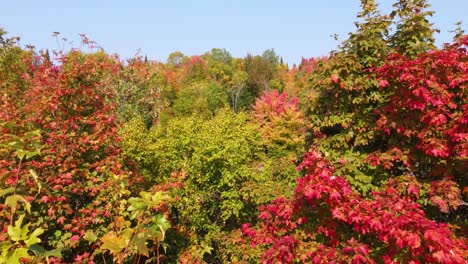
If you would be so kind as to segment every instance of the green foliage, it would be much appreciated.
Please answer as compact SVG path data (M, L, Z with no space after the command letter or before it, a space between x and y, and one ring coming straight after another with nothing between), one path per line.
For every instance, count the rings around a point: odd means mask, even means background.
M166 84L166 77L164 74L162 66L155 63L145 62L140 58L136 58L129 61L127 66L123 67L119 77L117 76L115 85L111 87L113 96L112 100L117 104L117 115L120 122L127 122L131 119L137 117L141 117L145 122L148 127L157 122L160 116L160 112L166 107L168 98L164 98L160 95L170 92L170 88Z
M348 38L334 55L338 56L343 61L340 61L342 68L335 69L335 74L342 78L342 74L347 75L355 74L358 78L362 72L355 72L358 70L363 70L370 67L374 67L378 63L382 63L381 59L388 51L386 38L388 37L389 27L391 23L391 19L385 15L381 15L377 8L378 6L374 0L362 0L361 3L362 9L356 16L361 20L355 23L357 28L355 33L350 33ZM358 80L357 83L352 85L357 89L363 89L357 86L361 84Z
M203 59L207 60L208 73L211 79L216 82L225 87L230 80L233 72L233 59L230 53L224 49L212 49L211 51L203 55Z
M9 174L15 174L16 181L14 186L0 189L0 199L4 199L2 213L3 215L9 208L9 223L6 227L8 240L0 240L0 247L1 251L0 258L0 263L21 263L22 259L33 259L36 261L46 260L49 264L49 257L61 257L61 249L50 250L46 250L40 245L41 241L39 237L46 231L40 227L35 227L36 223L33 224L34 231L30 232L31 222L23 222L27 214L31 214L31 202L22 193L21 189L25 187L28 176L30 176L36 184L38 188L38 192L34 198L40 193L42 186L38 179L38 176L34 170L29 169L29 175L21 175L21 170L23 166L23 161L28 160L36 156L40 155L41 150L40 137L40 131L36 130L31 132L27 132L20 136L12 134L4 134L0 136L0 144L1 148L0 155L4 159L9 157L14 160L15 168L1 173L2 179ZM0 125L0 130L11 130L13 124L9 123L4 123ZM29 251L33 252L36 257L31 256ZM17 217L17 220L13 220Z
M435 12L426 10L430 7L427 0L399 0L394 5L395 9L390 16L393 18L397 16L401 19L397 22L396 31L392 36L389 41L391 47L397 50L398 53L409 57L413 57L418 54L435 48L433 33L439 31L431 27L434 25L428 21L428 17L432 16Z
M174 171L185 173L190 183L195 185L201 190L206 189L210 191L227 189L227 191L247 177L250 177L248 165L262 154L262 145L260 136L253 125L248 125L245 114L235 114L223 109L212 119L204 120L198 115L171 119L166 127L158 126L145 133L141 126L141 122L134 122L124 127L123 133L124 137L123 146L127 154L136 160L141 161L142 169L151 171L152 181L160 182ZM147 142L143 146L141 142Z
M207 79L208 75L207 66L207 62L204 60L199 56L193 56L191 57L186 59L183 64L182 67L183 73L182 84L186 85L190 85L192 83L202 81Z
M269 156L276 157L288 157L293 160L304 152L303 146L305 141L305 121L304 114L300 111L298 99L294 97L290 98L285 92L280 94L276 89L270 92L266 92L259 98L256 101L252 108L252 114L254 117L254 121L260 125L260 129L267 143L267 149Z
M267 49L269 50L265 50L262 54L262 58L270 63L271 67L275 68L276 67L279 65L279 57L274 50L275 49Z
M227 105L227 94L221 86L213 82L198 82L200 83L195 83L181 90L176 99L173 106L173 111L176 116L188 116L193 114L197 114L206 117L213 116L217 110Z
M209 62L211 61L214 62L222 63L228 65L230 65L233 61L232 55L225 49L221 49L213 48L210 52L205 54L204 56L207 57Z
M165 239L166 232L171 226L166 217L162 214L155 214L162 204L170 200L169 196L161 192L156 192L152 193L141 191L139 197L130 197L122 204L128 204L127 209L120 211L118 215L115 215L115 220L109 228L110 231L103 235L100 239L101 243L100 248L103 252L109 252L113 257L114 263L123 263L131 256L144 256L148 258L154 253L153 259L158 263L162 256L160 253L160 247L166 248L166 244L163 243ZM90 235L88 239L92 242L98 238Z
M172 67L180 67L186 58L184 54L182 52L176 51L177 52L173 52L168 56L167 63L168 65Z
M20 87L19 91L23 91L27 81L26 79L22 77L22 73L29 73L28 64L32 62L33 56L32 51L26 51L20 48L17 44L19 37L7 37L7 32L2 28L0 28L0 77L2 81L0 83L0 88L3 91L12 91L12 86ZM8 94L9 96L13 96L13 94ZM19 101L15 101L15 103L20 103Z
M227 87L227 91L229 95L229 99L231 107L235 112L239 109L246 108L246 106L242 104L245 102L243 100L247 84L248 76L248 75L245 71L241 70L238 70L234 72L232 77ZM251 100L246 100L249 101Z
M376 187L382 179L381 172L377 173L373 171L371 167L364 162L367 152L382 148L385 144L373 125L377 119L373 109L384 101L385 97L379 89L378 82L370 69L383 63L382 59L389 50L386 39L391 21L388 17L380 14L374 1L361 1L362 11L357 15L362 21L356 23L357 29L356 33L352 33L339 50L331 54L330 58L316 71L312 73L315 83L311 83L312 92L309 96L309 112L308 117L311 123L313 142L337 166L337 170L345 172L346 178L350 183L352 187L366 194Z
M279 59L273 49L264 52L262 56L253 56L249 54L244 60L244 65L245 71L248 75L247 86L248 87L247 94L251 96L250 99L253 99L258 96L264 91L268 91L272 88L270 84L277 76L278 72ZM248 102L249 105L253 103L253 100ZM245 99L249 99L248 95Z
M122 133L124 137L123 146L126 154L138 162L140 169L150 181L156 183L179 182L172 190L171 197L178 197L178 202L174 203L172 211L176 220L177 229L185 230L191 245L186 250L196 257L197 248L204 243L220 250L220 244L227 232L240 227L240 223L254 216L256 205L270 201L278 194L291 193L295 174L294 164L287 160L281 165L276 161L266 161L263 140L255 125L248 122L246 113L236 114L226 109L222 109L211 119L203 119L198 115L171 119L166 126L157 126L146 132L141 121L134 121L126 125ZM218 256L213 251L212 256ZM282 170L289 167L288 171Z
M387 178L394 173L402 173L403 167L390 173L370 165L366 161L367 156L375 151L386 151L392 143L390 138L381 131L377 130L375 125L379 117L376 113L376 109L385 105L389 96L388 90L382 90L381 86L386 84L377 80L374 69L382 65L390 52L399 52L410 57L434 47L432 35L434 31L426 18L433 13L425 10L429 5L424 1L400 1L393 6L397 9L389 16L380 14L374 1L370 0L361 0L362 10L358 15L360 21L356 23L357 31L350 34L349 38L341 45L338 51L333 52L328 60L311 74L313 82L309 84L312 91L309 95L309 112L308 117L311 123L313 142L334 164L339 172L346 176L352 187L364 193L374 190ZM396 30L393 34L389 33L391 26L395 26ZM400 19L395 21L397 15Z

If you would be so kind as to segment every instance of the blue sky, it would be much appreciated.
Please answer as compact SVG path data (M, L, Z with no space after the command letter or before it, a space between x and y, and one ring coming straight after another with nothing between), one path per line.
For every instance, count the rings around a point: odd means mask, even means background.
M307 58L325 55L340 43L330 36L337 33L340 40L344 40L348 32L355 31L354 23L361 2L357 0L224 0L164 0L142 1L144 0L120 1L114 0L40 1L10 0L1 2L0 27L4 27L11 36L21 36L21 45L32 44L41 49L59 49L56 39L51 36L54 31L61 32L60 36L72 41L75 48L79 46L79 33L84 33L110 53L118 53L123 58L130 58L140 50L140 54L159 61L165 61L171 52L180 51L187 55L200 55L213 48L226 48L234 57L244 57L247 53L260 54L265 50L272 48L290 64L299 63L302 56ZM436 36L438 44L451 41L451 34L447 32L454 28L453 24L458 21L468 24L468 0L431 0L430 4L436 13L432 20L437 28L441 29L441 34ZM389 11L394 1L386 0L381 5L383 11Z

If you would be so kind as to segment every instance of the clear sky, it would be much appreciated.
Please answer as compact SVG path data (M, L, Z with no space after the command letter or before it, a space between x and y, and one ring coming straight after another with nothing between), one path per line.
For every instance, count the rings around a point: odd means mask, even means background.
M79 46L79 33L84 33L110 53L118 53L123 58L130 58L140 50L140 54L159 61L166 61L168 55L174 51L180 51L187 55L200 55L213 48L225 48L235 57L244 57L247 53L260 54L265 50L272 48L290 64L299 63L302 56L307 58L325 55L340 43L330 36L337 33L340 40L344 40L348 32L355 31L354 23L360 4L359 0L192 0L112 0L78 0L74 1L58 0L29 1L21 0L0 0L0 27L4 27L11 36L21 36L21 45L32 44L41 49L59 49L56 39L51 36L54 31L61 32L60 36L72 41L75 48ZM454 23L461 20L465 23L463 27L467 30L468 18L468 0L431 0L430 4L436 13L432 20L437 28L441 29L441 34L436 36L438 44L451 41L451 35L448 31L454 29ZM390 10L393 0L380 0L383 12Z

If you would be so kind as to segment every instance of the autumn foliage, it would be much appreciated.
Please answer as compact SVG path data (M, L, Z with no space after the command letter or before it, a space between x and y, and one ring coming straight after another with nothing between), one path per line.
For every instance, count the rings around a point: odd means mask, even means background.
M86 56L79 51L59 56L60 65L55 65L47 61L35 65L27 59L41 60L45 57L35 57L27 53L17 59L29 63L27 72L20 73L24 83L1 83L9 93L4 94L1 112L3 137L2 142L13 149L2 153L2 185L14 187L14 197L24 197L33 209L27 218L33 226L47 231L42 235L43 249L57 248L62 249L55 256L62 256L63 260L93 262L95 250L100 246L99 237L107 232L106 228L120 213L118 207L143 180L131 166L127 168L120 154L118 129L111 92L106 88L113 84L113 76L120 74L120 63L102 52ZM17 219L15 213L22 212L15 204L10 213L6 207L2 207L2 230L5 235L9 229L8 224ZM30 154L32 150L30 146L14 145L8 142L16 138L20 140L32 130L40 131L34 138L26 138L26 143L34 139L36 153ZM33 180L30 174L39 175ZM2 195L7 194L10 189L6 189ZM20 154L28 150L27 156ZM3 235L2 242L7 238ZM125 192L118 192L123 188Z
M257 124L260 125L260 130L269 144L271 144L269 150L272 155L284 156L286 153L290 153L294 156L298 156L303 149L303 144L305 136L305 118L303 113L300 109L298 99L294 97L290 98L287 93L280 93L276 90L272 90L264 93L257 99L252 107L252 114Z
M37 51L31 46L24 48L0 29L0 263L466 263L468 254L467 239L468 93L468 36L459 31L452 43L436 49L432 35L434 30L426 17L433 14L424 0L397 0L391 15L381 14L373 0L362 0L356 30L334 51L322 58L303 59L300 65L290 67L271 49L259 55L234 58L225 49L214 49L200 56L188 56L174 51L164 63L137 57L124 61L101 50L57 52ZM96 45L82 34L83 45Z
M388 102L376 110L380 116L377 122L377 128L388 134L397 134L399 141L398 148L411 151L410 161L418 161L417 152L421 151L423 156L428 156L441 160L453 159L455 160L466 159L468 152L468 130L467 96L466 87L468 80L467 70L468 57L467 53L468 37L466 36L443 49L424 53L413 59L396 54L391 56L384 65L376 70L381 88L388 96ZM454 164L448 164L449 168Z
M299 179L293 198L277 198L272 204L260 207L259 218L261 222L256 230L246 223L243 227L243 233L251 237L251 245L265 248L262 259L264 263L291 263L296 262L327 263L331 262L346 263L373 263L382 259L387 263L401 262L408 263L464 263L467 251L466 240L457 238L447 224L438 223L433 220L428 219L421 207L415 200L419 197L419 189L410 182L398 178L390 180L380 191L373 192L371 198L367 199L354 192L343 177L335 175L333 166L316 150L312 149L305 157L299 168L307 173ZM403 190L399 185L407 186Z

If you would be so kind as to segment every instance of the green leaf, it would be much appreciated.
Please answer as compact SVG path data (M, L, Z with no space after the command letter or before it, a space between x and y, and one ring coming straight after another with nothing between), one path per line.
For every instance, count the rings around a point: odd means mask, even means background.
M45 256L46 252L47 252L45 248L37 244L34 244L30 246L29 249L31 251L37 256Z
M33 151L26 151L24 152L26 156L26 159L29 159L36 156L40 154L40 150L35 150Z
M24 241L26 245L27 246L29 247L30 246L41 242L41 240L38 236L44 233L44 229L40 228L36 228L29 236L29 238Z
M95 242L98 238L96 234L91 230L87 230L84 236L83 237L85 240L91 243Z
M13 246L10 242L11 241L6 241L8 242L4 242L0 243L0 252L1 256L6 257L9 251ZM4 262L0 261L0 263L6 263ZM1 257L0 259L1 260Z
M62 231L60 230L56 230L54 233L54 237L56 238L60 238L62 235Z
M24 248L16 248L12 255L8 257L6 263L11 264L21 264L21 261L19 261L23 258L27 258L30 257L28 253L28 249Z
M13 140L8 143L8 146L16 150L22 150L23 146L23 145L20 139L11 139Z
M5 200L5 204L10 207L13 211L15 211L17 206L18 200L18 195L15 194L15 195L8 196Z
M22 160L23 160L26 155L26 152L24 150L20 149L18 149L16 153L19 159Z
M35 131L28 132L24 134L23 138L26 139L31 139L35 137L35 136L39 136L40 134L40 130L33 130Z
M39 256L46 257L47 263L49 263L49 257L53 257L62 258L62 253L61 253L63 249L55 249L47 251L44 247L40 246L41 245L34 244L29 247L29 250L33 252L36 256Z
M146 202L143 199L139 198L131 197L133 198L129 198L128 201L130 205L127 210L130 211L145 210L148 206Z
M201 250L202 255L206 254L204 253L211 254L211 251L214 249L205 241L202 241L201 243L202 251Z
M53 257L62 258L62 249L55 249L47 251L45 255L48 259L48 257Z
M153 206L157 206L158 205L162 202L167 201L170 197L163 192L159 191L157 192L151 196L151 201Z
M37 193L39 194L41 192L42 186L41 182L38 180L38 176L36 172L32 169L29 170L29 171L31 175L36 183L36 184L38 187L38 191Z
M164 215L160 215L162 214L158 215L153 219L154 224L155 223L164 231L168 230L171 226L171 224L167 220Z
M117 236L114 232L110 232L106 234L101 238L101 242L103 242L102 246L101 244L101 249L107 249L112 254L116 254L120 252L124 249L126 248L130 241L130 238L133 232L133 229L129 228L128 228L123 231L121 235Z
M5 189L0 189L0 197L1 197L10 193L13 193L15 189L14 187L10 187Z
M18 241L23 240L27 238L29 223L27 224L23 227L21 227L23 220L25 216L23 213L16 222L15 220L15 226L8 225L8 236L9 234L11 240L14 241Z
M163 215L158 215L152 218L152 224L146 225L144 229L148 230L151 235L153 239L157 239L159 241L163 241L165 238L165 233L171 226L170 224L167 220Z
M15 195L8 196L5 200L5 204L15 211L19 201L23 202L26 210L29 214L30 213L31 205L24 197L20 195L14 194Z
M138 254L139 254L143 255L147 257L149 256L149 252L147 247L146 245L146 241L151 238L149 234L150 233L142 232L138 232L132 239L132 243L137 249Z

